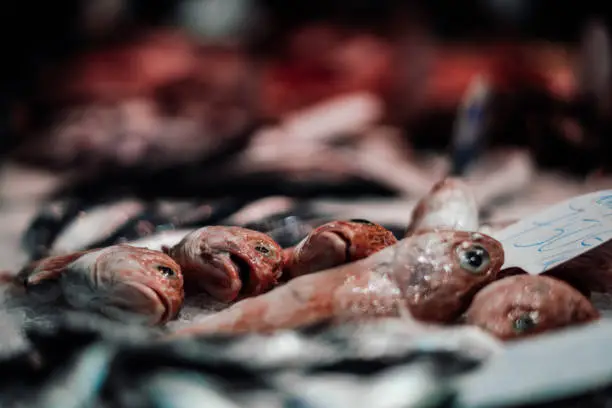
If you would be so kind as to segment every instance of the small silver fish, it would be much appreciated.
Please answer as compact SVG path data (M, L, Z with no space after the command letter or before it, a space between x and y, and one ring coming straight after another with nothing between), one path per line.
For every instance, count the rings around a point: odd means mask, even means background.
M163 231L126 243L131 246L145 248L152 250L161 251L166 247L171 247L177 244L189 234L194 231L189 229L183 229L179 230L171 230Z
M91 244L113 233L115 229L131 218L143 211L145 207L143 203L135 200L124 200L108 205L106 204L95 207L81 213L61 233L54 242L49 254L52 255L60 255L67 254L87 248L89 243Z
M177 315L182 305L184 297L182 272L178 264L162 252L124 245L117 245L106 248L47 258L26 266L17 276L17 280L25 286L26 293L35 299L48 301L63 298L72 308L95 311L119 320L136 320L152 325L165 323ZM45 289L44 293L39 289Z
M143 390L149 397L150 406L154 408L190 408L199 406L203 404L208 407L215 408L239 408L240 406L232 400L228 394L224 392L220 386L214 383L211 379L192 372L183 372L176 370L162 370L150 378Z

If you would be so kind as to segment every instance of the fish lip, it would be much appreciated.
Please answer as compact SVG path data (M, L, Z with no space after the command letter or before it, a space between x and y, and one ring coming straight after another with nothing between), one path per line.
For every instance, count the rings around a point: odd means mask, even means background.
M241 286L238 292L237 297L245 293L246 290L251 288L254 283L257 284L257 282L254 282L257 278L254 273L255 269L247 256L238 252L229 252L228 254L227 261L223 263L226 266L230 265L236 277L237 276Z
M232 257L239 256L232 251L222 250L202 255L198 261L183 267L183 271L186 283L185 289L186 293L197 293L204 292L216 300L223 302L230 302L236 299L242 287L242 282L240 278L240 267L233 262Z
M340 240L344 245L344 262L348 262L352 257L352 241L347 233L343 229L339 228L335 228L329 229L324 230L319 233L319 237L325 236L325 234L330 234L340 239ZM316 238L314 237L310 240L316 242Z
M164 307L164 311L161 316L159 323L165 323L177 314L173 312L172 304L168 298L161 293L161 292L154 288L150 288L153 293L157 296Z
M340 239L345 245L345 262L349 262L351 260L352 256L352 241L346 232L340 229L341 230L332 230L326 231L333 234L340 238Z
M160 291L155 288L139 282L132 282L127 285L141 289L148 297L152 299L159 300L163 306L164 310L160 317L156 320L155 324L161 324L167 322L170 318L172 313L172 309L171 302Z

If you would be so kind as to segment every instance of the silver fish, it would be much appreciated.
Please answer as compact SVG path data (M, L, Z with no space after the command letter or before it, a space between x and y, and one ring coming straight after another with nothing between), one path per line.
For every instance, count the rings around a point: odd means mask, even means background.
M194 230L188 229L183 229L179 230L172 230L164 231L126 243L131 246L145 248L158 251L162 251L164 247L173 247Z
M74 221L64 229L54 242L49 255L58 255L67 254L87 248L88 244L92 243L101 239L105 236L112 234L116 228L123 224L131 218L143 211L145 207L143 203L136 200L124 200L108 205L101 205L80 213Z

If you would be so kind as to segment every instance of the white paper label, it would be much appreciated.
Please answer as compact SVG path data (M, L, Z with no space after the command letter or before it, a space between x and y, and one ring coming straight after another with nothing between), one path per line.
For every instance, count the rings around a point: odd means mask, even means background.
M503 268L514 267L519 267L532 274L539 274L598 246L612 238L612 190L605 190L576 197L555 205L493 234L503 245L505 253L505 262Z

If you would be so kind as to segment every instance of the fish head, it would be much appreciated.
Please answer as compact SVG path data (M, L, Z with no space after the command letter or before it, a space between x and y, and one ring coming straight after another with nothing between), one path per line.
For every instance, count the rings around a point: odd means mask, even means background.
M481 290L475 297L467 313L467 323L478 326L497 337L504 340L508 340L530 336L557 328L586 322L599 318L599 313L583 295L566 283L556 279L544 276L524 275L515 275L497 281Z
M323 270L365 258L397 242L392 232L381 226L366 220L354 219L347 221L335 221L327 223L315 229L295 247L291 260L286 269L290 275L294 277Z
M168 254L178 262L184 273L187 287L204 291L216 299L225 302L230 302L240 298L260 294L273 286L281 276L283 263L283 250L268 234L240 227L230 226L212 226L202 228L191 233L176 245L168 250Z
M447 177L434 185L428 194L417 203L412 215L412 220L406 232L406 237L421 229L443 229L467 231L476 231L479 227L479 213L477 203L474 194L467 184L457 178Z
M74 263L72 267L78 267L78 264L87 262L91 267L88 276L92 283L91 287L96 288L99 294L98 299L102 299L99 306L105 314L120 318L127 316L134 315L150 324L162 324L176 317L181 309L184 298L183 278L180 266L170 257L162 252L125 245L115 245L88 256L96 256L90 261L86 255ZM72 303L79 302L79 294L71 294Z
M419 232L399 243L396 249L394 260L390 263L390 274L397 284L401 292L402 302L415 318L426 321L445 323L456 319L469 306L469 302L480 288L496 279L504 260L504 253L501 243L489 236L479 233L448 230L429 230Z

